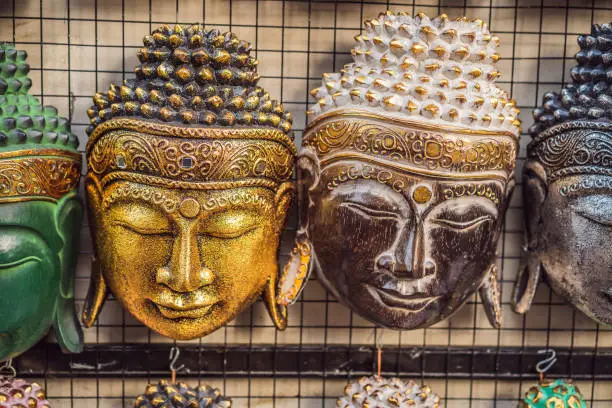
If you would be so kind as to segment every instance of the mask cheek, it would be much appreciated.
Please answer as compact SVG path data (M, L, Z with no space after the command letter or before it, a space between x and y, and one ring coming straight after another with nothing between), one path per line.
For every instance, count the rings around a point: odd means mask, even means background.
M171 250L171 241L168 237L152 236L144 236L129 231L122 227L112 225L112 220L105 217L98 227L98 253L100 257L99 261L104 279L110 290L128 309L132 313L138 317L147 311L142 306L150 297L157 285L157 270L165 265L167 256ZM146 252L137 251L133 248L148 248Z
M434 264L440 290L446 298L451 295L464 299L477 289L478 283L482 281L494 256L495 243L492 238L494 225L491 221L487 221L479 226L465 230L458 230L448 227L428 223L425 227L425 253L424 260Z

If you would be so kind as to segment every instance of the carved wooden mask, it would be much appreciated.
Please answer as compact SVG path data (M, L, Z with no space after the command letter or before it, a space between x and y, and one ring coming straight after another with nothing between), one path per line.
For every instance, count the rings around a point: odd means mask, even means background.
M291 117L267 92L257 86L256 60L249 55L250 46L230 33L222 34L217 30L204 31L201 26L177 27L163 26L144 39L145 47L138 52L141 64L136 70L137 78L94 97L95 104L90 111L92 122L87 150L88 172L86 187L95 252L92 280L83 317L87 327L92 325L108 292L112 292L129 312L156 332L177 339L193 339L214 331L232 319L262 294L277 328L283 329L286 323L286 309L275 304L278 271L277 254L279 239L294 192L291 176L296 152L290 133Z
M497 327L502 324L495 264L496 249L512 187L517 151L518 126L514 104L491 82L499 75L490 65L498 59L493 38L480 21L449 21L444 15L432 20L421 14L416 17L388 13L366 22L367 33L356 38L355 63L347 65L341 73L324 75L324 86L312 92L319 100L313 108L298 159L298 193L300 208L300 224L294 253L281 284L281 302L293 302L309 271L315 269L320 280L340 301L365 318L382 326L398 329L411 329L429 326L452 314L476 291L480 289L490 321ZM470 57L455 54L462 40ZM471 62L477 54L490 64Z
M59 116L55 107L41 105L40 101L28 93L32 83L28 75L27 53L8 44L0 44L0 361L15 357L36 344L53 327L59 343L64 351L79 352L83 346L83 337L74 306L74 282L83 207L77 192L80 177L82 156L77 152L78 140L70 131L68 120Z
M612 114L610 110L612 78L605 73L612 60L612 24L593 25L591 34L578 37L581 50L576 55L579 64L572 69L573 84L568 85L559 93L546 93L542 107L534 111L535 124L529 129L534 140L528 145L528 157L523 174L523 190L525 213L525 242L521 265L515 287L513 298L515 310L524 314L530 307L542 274L554 291L595 321L608 325L612 324L612 219Z

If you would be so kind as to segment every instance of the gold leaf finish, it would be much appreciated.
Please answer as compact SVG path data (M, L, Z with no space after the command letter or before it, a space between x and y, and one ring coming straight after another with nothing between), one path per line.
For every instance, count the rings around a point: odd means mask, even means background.
M105 122L93 131L87 150L88 168L86 187L96 254L100 272L99 280L93 278L84 319L87 326L93 324L107 290L113 293L127 310L147 326L168 337L183 340L201 337L223 326L262 294L277 328L282 329L286 323L286 308L276 303L278 266L277 257L279 239L294 192L294 186L290 180L293 169L295 149L290 139L280 130L269 128L194 128L119 118Z

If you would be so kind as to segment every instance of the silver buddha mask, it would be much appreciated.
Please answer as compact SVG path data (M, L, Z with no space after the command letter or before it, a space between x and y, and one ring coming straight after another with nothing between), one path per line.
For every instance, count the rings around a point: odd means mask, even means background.
M580 36L578 40L581 50L576 56L579 63L572 71L573 83L565 87L560 93L546 93L542 107L534 111L535 123L529 130L534 139L527 148L528 156L523 175L523 189L526 227L522 261L513 296L515 310L523 314L529 309L540 280L544 276L554 291L598 323L612 324L612 200L612 77L611 73L612 57L612 27L608 24L593 26L591 35Z

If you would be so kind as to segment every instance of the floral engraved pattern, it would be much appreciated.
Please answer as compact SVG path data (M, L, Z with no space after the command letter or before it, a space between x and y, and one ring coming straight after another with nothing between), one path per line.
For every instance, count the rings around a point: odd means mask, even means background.
M385 185L390 186L394 191L401 192L406 188L406 183L402 180L394 176L392 172L384 169L378 169L369 165L364 165L359 168L354 166L342 170L328 182L327 187L330 191L342 183L352 180L360 179L373 180Z
M574 183L564 185L559 188L559 193L563 196L568 196L574 193L584 190L598 189L603 189L612 190L612 178L596 178L594 179L582 178ZM612 176L612 172L610 175Z
M113 191L111 195L106 197L102 204L102 208L107 211L114 203L122 199L137 199L146 201L158 206L163 207L166 212L171 213L176 211L178 207L178 199L168 197L164 194L148 187L141 187L130 185L122 186Z
M58 199L75 188L79 184L80 174L80 162L65 158L24 157L22 158L0 159L0 199L12 198L17 199L28 199L28 197L48 197L54 199Z
M486 184L478 184L470 183L468 184L458 184L447 187L449 188L444 189L442 193L445 200L467 196L478 196L486 198L490 200L495 204L498 205L500 202L499 198L494 189L490 186Z
M401 161L416 167L431 170L454 172L473 172L489 170L500 170L511 173L515 167L516 155L516 142L508 137L498 136L487 138L478 138L465 136L454 138L439 132L414 129L408 127L360 120L334 120L309 131L303 145L312 147L320 157L332 156L343 151L352 151L393 161Z
M573 129L550 137L534 145L529 146L528 150L530 158L540 161L545 167L551 181L566 175L579 174L599 174L610 175L612 166L612 133L604 131L585 129Z
M132 172L186 182L233 180L251 178L265 178L280 182L288 180L292 173L294 157L291 151L277 141L261 140L214 139L194 140L178 139L141 134L129 131L113 131L100 138L90 151L88 158L89 169L95 174L103 176L114 171Z
M168 213L172 213L177 211L179 207L179 199L175 197L171 197L155 189L148 186L138 186L129 184L118 187L108 196L104 200L102 204L102 209L107 210L120 200L141 200L149 202L155 206L160 206ZM208 211L242 205L255 205L268 210L273 210L270 198L263 195L251 192L235 192L226 196L214 197L210 197L200 203L204 209Z

